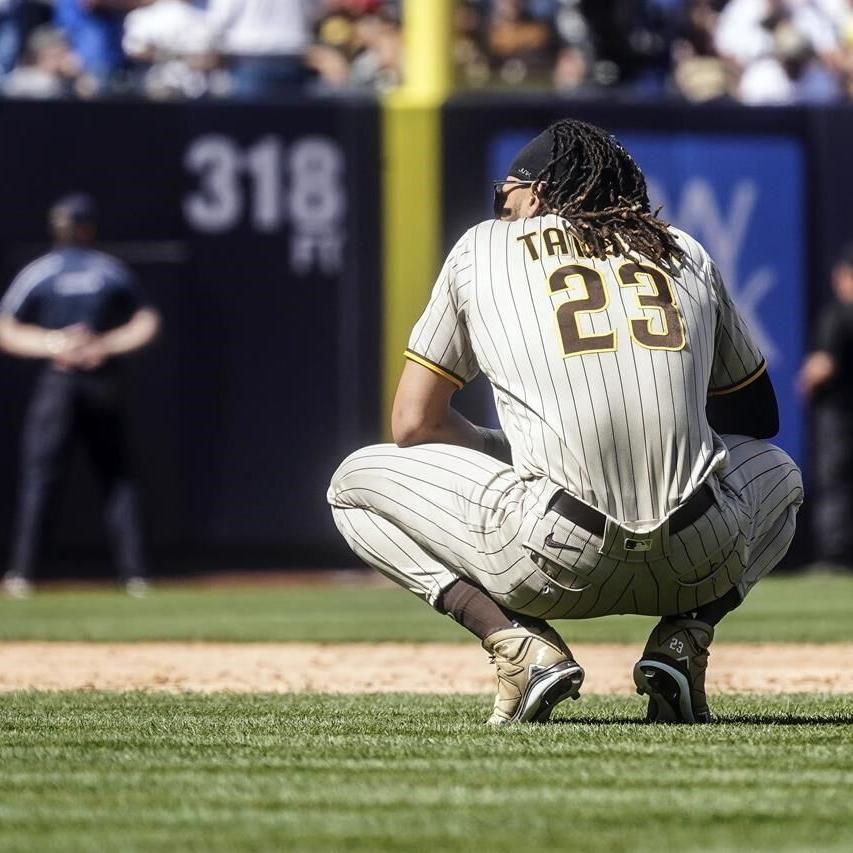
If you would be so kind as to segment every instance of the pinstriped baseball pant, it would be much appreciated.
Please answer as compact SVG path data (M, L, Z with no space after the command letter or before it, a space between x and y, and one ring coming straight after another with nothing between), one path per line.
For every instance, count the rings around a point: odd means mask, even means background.
M796 513L803 497L799 469L784 452L765 441L738 436L723 436L731 451L727 468L709 480L718 502L694 524L665 539L666 557L649 560L642 554L629 554L619 560L606 551L604 541L546 508L555 485L546 480L522 481L510 466L476 451L438 443L402 449L390 444L370 446L351 454L335 472L327 495L336 525L354 552L374 568L434 606L442 591L460 577L472 581L508 610L543 618L584 618L618 613L673 614L698 607L737 587L742 595L775 566L788 549L794 532ZM542 544L549 533L565 544L561 550L551 554Z

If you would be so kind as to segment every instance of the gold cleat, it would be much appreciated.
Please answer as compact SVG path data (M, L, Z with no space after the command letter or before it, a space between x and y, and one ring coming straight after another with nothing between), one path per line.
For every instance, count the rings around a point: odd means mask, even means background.
M488 721L489 725L499 726L512 723L543 722L548 720L554 707L566 699L578 699L585 671L575 662L569 649L558 633L549 627L542 631L518 627L495 632L483 641L483 647L491 656L497 668L498 689L492 715Z

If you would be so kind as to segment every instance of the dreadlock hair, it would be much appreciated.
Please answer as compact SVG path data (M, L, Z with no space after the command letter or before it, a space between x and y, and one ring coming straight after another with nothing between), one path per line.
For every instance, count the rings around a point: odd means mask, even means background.
M615 138L600 128L578 120L562 119L549 128L553 138L550 162L536 178L546 184L540 194L549 210L566 219L577 237L593 256L602 259L616 250L639 254L658 264L669 267L683 259L684 252L668 229L668 224L657 218L658 211L651 213L645 178L633 158Z

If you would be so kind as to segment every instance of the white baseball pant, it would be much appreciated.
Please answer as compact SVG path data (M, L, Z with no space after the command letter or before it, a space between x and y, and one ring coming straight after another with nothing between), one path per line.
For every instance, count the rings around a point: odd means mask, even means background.
M457 446L433 444L402 449L390 444L369 446L350 455L335 472L327 495L337 526L355 553L373 567L434 606L442 591L461 577L483 588L497 603L512 611L539 618L582 618L622 613L669 615L695 609L736 587L742 596L777 564L790 546L803 493L800 470L785 452L766 441L735 435L722 437L730 451L727 467L708 479L717 503L694 523L670 536L667 521L642 535L648 546L643 552L625 552L625 539L638 536L636 528L608 519L603 538L594 535L546 507L559 486L545 479L522 481L511 467L482 453Z

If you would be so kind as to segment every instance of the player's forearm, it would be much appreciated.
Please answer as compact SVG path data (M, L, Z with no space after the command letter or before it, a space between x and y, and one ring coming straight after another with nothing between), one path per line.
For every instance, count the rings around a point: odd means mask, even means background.
M510 444L502 430L482 427L473 424L455 409L449 406L447 411L440 420L412 424L407 428L398 428L395 432L395 441L400 447L437 443L449 444L464 447L485 453L509 464L513 464Z
M151 342L158 332L160 325L159 314L152 309L140 309L128 323L104 334L100 340L110 356L116 356L126 354L142 348Z
M46 359L55 357L65 351L68 346L68 334L62 330L49 330L36 325L20 323L10 318L2 318L0 322L0 348L11 355L21 358Z
M449 406L440 415L430 417L423 415L416 417L406 417L404 413L398 414L393 423L394 441L401 447L417 446L423 444L442 443L465 447L483 452L485 447L485 439L474 425L456 410Z
M512 465L512 452L510 444L504 432L499 429L492 429L473 424L452 408L451 415L457 422L457 427L463 434L463 441L453 442L466 447L480 451L509 465Z

